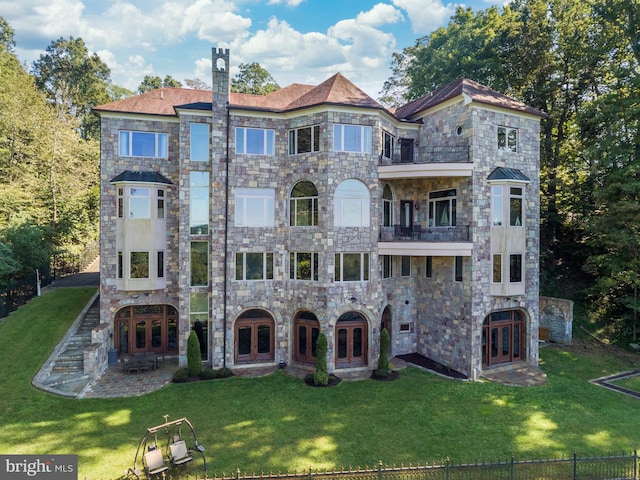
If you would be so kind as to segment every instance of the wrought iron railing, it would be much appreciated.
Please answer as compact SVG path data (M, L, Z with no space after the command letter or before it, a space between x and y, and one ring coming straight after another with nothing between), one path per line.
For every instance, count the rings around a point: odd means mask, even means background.
M412 148L403 147L381 152L379 159L380 165L415 164L436 163L470 163L470 150L468 145L453 145L449 146L429 145L425 146L415 146Z
M465 225L434 227L424 227L420 225L414 225L410 227L396 225L388 227L381 227L379 239L382 242L412 241L427 242L466 242L470 241L470 227Z

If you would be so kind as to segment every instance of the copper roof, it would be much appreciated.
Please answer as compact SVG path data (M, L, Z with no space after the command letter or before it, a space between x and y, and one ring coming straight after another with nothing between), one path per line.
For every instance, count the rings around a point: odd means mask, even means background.
M446 101L462 95L466 95L474 102L521 112L547 118L547 114L539 110L491 89L474 81L464 78L460 78L395 110L395 115L401 118L409 119L418 113L429 109Z

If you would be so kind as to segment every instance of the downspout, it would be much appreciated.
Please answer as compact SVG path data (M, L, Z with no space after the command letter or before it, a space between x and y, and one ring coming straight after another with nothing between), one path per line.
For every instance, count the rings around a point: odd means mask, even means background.
M224 232L224 269L223 280L224 282L223 291L223 367L226 368L227 341L227 294L228 272L228 226L229 204L229 143L230 121L230 111L229 102L226 103L226 134L225 157L225 208L224 223L225 227Z

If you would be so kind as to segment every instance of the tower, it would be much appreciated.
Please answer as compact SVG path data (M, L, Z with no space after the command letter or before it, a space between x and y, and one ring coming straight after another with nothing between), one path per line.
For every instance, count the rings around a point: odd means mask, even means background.
M212 80L213 102L214 106L222 107L226 105L229 100L230 84L229 71L230 67L229 58L229 49L213 48L212 51Z

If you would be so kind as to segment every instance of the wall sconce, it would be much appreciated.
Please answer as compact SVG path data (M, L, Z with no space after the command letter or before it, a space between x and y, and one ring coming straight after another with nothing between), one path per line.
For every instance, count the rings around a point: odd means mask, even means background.
M350 297L350 299L348 299L352 302L350 303L355 303L357 300L357 298L355 297Z
M135 299L139 298L140 295L138 294L133 294L129 296L132 296L130 297Z
M415 203L415 210L419 210L419 203Z

